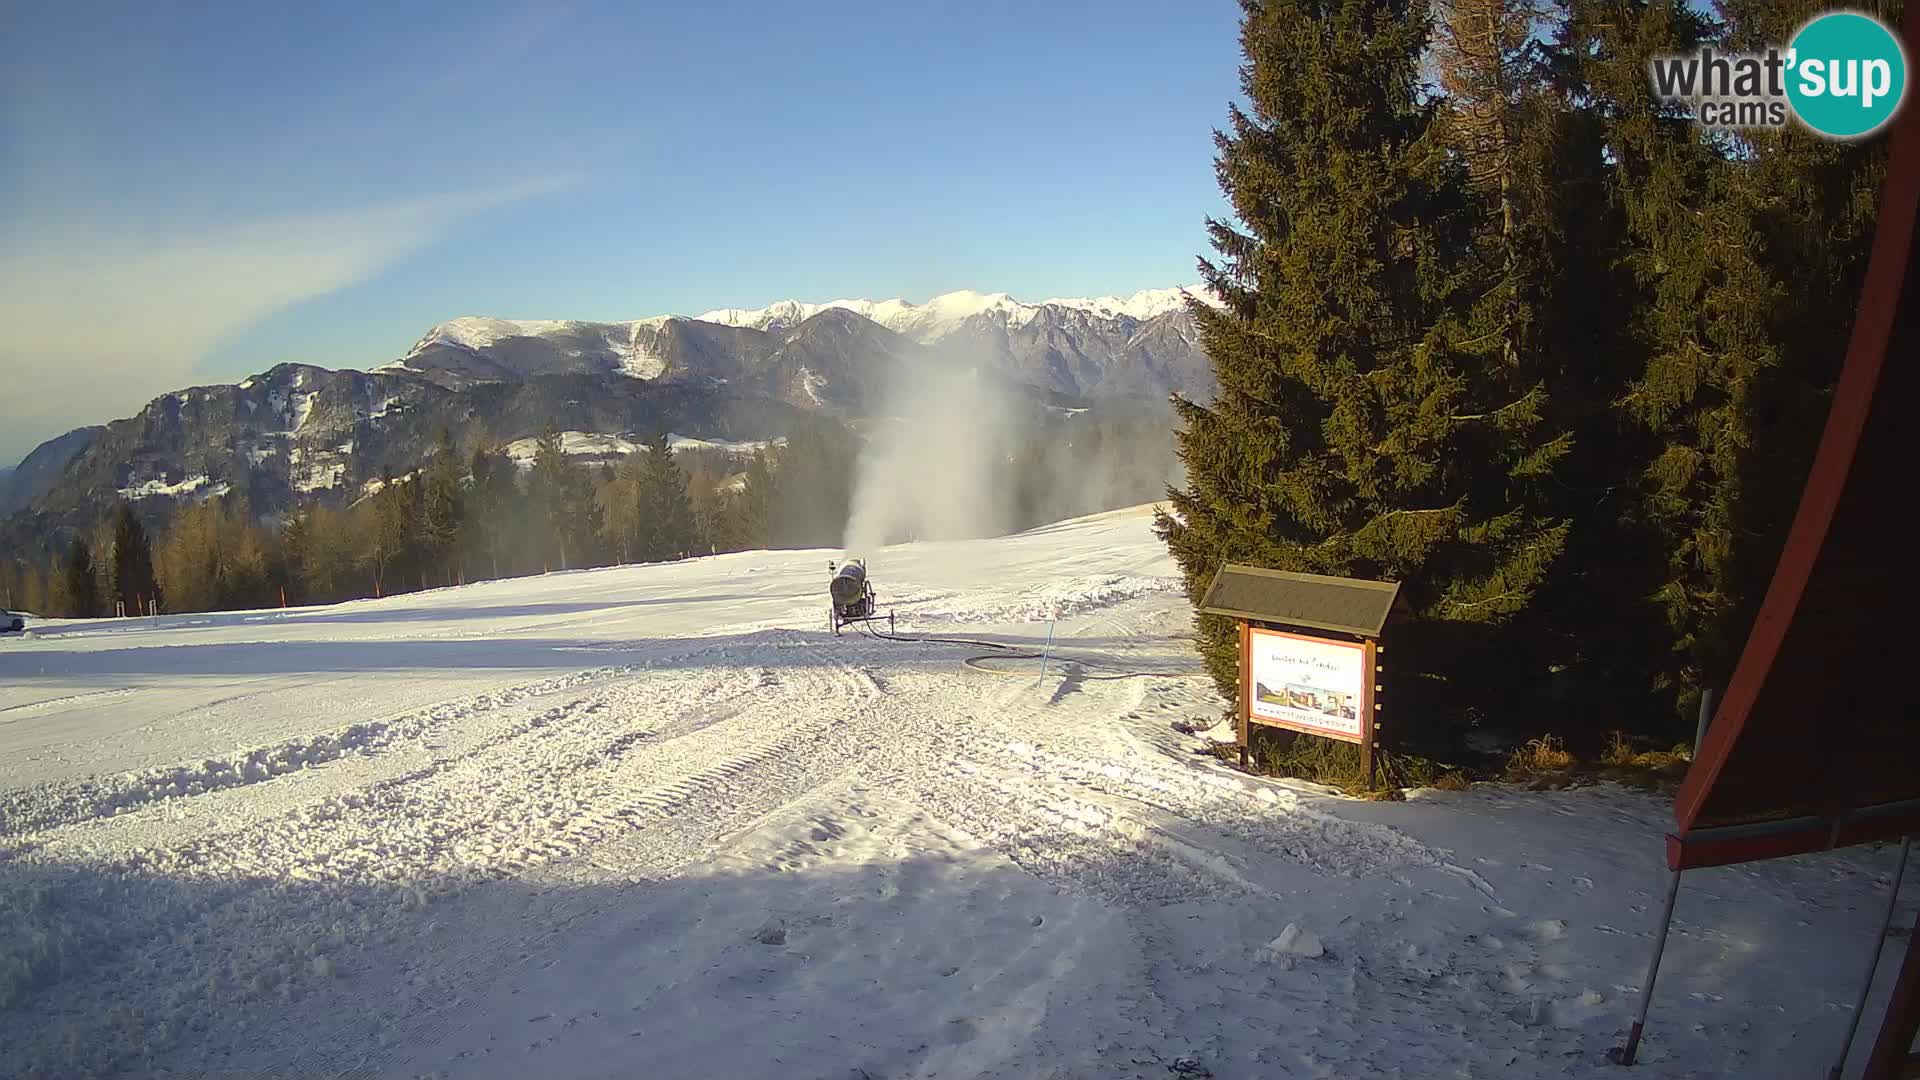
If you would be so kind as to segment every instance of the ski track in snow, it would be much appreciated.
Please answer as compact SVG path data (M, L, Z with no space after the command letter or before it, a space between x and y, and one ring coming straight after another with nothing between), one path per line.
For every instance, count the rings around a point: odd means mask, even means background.
M591 1075L826 1077L1164 1077L1185 1056L1219 1076L1609 1076L1604 1057L1630 1010L1662 885L1663 803L1623 790L1425 792L1404 803L1351 803L1304 784L1248 779L1194 753L1203 740L1173 730L1221 708L1185 644L1187 610L1143 514L1107 515L1004 540L904 546L871 555L883 605L897 601L910 633L952 624L1029 649L1053 614L1062 651L1184 678L1093 681L1067 661L1043 684L962 667L974 649L830 635L816 628L829 553L765 553L484 585L331 609L176 618L157 625L51 624L0 659L0 746L16 736L64 767L0 791L0 1072L13 1074L451 1076ZM1688 875L1640 1072L1653 1076L1802 1074L1823 1066L1844 1021L1889 858L1868 850ZM303 684L302 649L320 672L317 711L246 723L218 702L289 702ZM89 749L88 730L117 710L128 725ZM435 699L395 709L386 689L406 686ZM1311 935L1317 951L1275 939L1290 924ZM195 694L218 726L196 730ZM172 763L123 768L172 747Z

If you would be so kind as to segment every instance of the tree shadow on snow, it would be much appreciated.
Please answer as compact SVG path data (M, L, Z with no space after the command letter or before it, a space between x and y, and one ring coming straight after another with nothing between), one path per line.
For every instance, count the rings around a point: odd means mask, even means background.
M1065 895L1009 865L967 866L948 854L804 867L808 852L788 848L769 862L652 881L555 886L522 880L329 883L260 876L237 880L189 880L118 866L17 857L0 863L0 1038L6 1075L332 1075L577 1076L832 1078L979 1073L1018 1066L1012 1055L1044 1050L1075 1075L1162 1075L1106 1066L1090 1037L1057 1030L1043 1003L1051 995L1111 1014L1111 988L1098 985L1126 933L1118 914ZM1110 1038L1125 1030L1112 1014L1101 1025ZM809 846L830 859L830 841Z
M565 638L508 633L498 637L246 642L166 645L151 647L0 652L0 680L129 675L226 676L469 670L487 669L573 671L633 664L659 669L690 669L764 666L829 667L853 663L879 663L922 670L958 668L965 656L992 652L976 644L890 641L847 632L837 636L824 631L772 629L707 637L619 638ZM1089 656L1115 649L1102 663L1143 670L1199 670L1193 656L1171 641L1165 649L1139 650L1140 638L1095 637L1054 641L1055 652ZM1046 639L1042 636L967 632L953 636L999 644L1009 650L1037 651Z
M324 628L344 626L371 627L427 622L443 622L581 614L668 605L732 604L769 598L751 594L669 595L639 599L525 603L504 597L496 604L469 601L452 606L401 605L375 600L346 602L328 606L228 612L202 612L121 619L81 620L34 628L33 640L146 634L187 629L274 628L313 626Z
M580 1076L831 1078L924 1076L1169 1077L1174 1059L1194 1053L1218 1077L1304 1073L1440 1075L1450 1061L1482 1060L1498 1075L1585 1075L1603 1064L1644 959L1644 941L1565 936L1528 944L1507 916L1480 915L1504 937L1459 919L1480 900L1469 892L1451 909L1432 891L1410 912L1375 911L1385 878L1331 878L1308 898L1196 892L1186 899L1118 900L1093 883L1138 879L1152 862L1124 845L1078 860L1068 880L1036 877L1001 855L949 837L906 846L869 840L896 819L852 800L743 852L722 851L662 880L604 865L592 850L551 865L591 867L595 883L421 873L390 881L303 880L282 871L227 878L19 850L0 852L0 1044L6 1076L153 1075ZM1780 1016L1779 1001L1848 1000L1854 975L1820 966L1813 954L1834 944L1797 926L1791 903L1739 925L1741 940L1676 934L1641 1076L1761 1069L1806 1072L1821 1067L1840 1014ZM1261 945L1289 921L1320 928L1326 955L1280 961ZM1683 1024L1681 1002L1719 991L1728 999L1695 1014ZM1604 989L1605 1007L1571 1004Z

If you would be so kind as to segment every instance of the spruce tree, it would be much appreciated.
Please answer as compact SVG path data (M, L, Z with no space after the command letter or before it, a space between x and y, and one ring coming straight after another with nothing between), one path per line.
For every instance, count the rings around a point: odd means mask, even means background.
M788 547L815 547L838 546L843 542L852 503L855 465L861 445L845 426L833 420L819 417L802 417L790 430L785 443L771 454L771 465L779 473L778 492L770 507L769 544Z
M501 566L508 534L507 516L516 512L520 496L517 485L516 466L506 454L482 442L474 449L469 468L471 476L469 529L465 532L493 579L502 576Z
M453 584L458 576L455 571L464 519L463 475L450 431L443 426L437 436L435 454L426 468L423 483L421 537L428 559L440 570L446 583Z
M585 539L592 530L592 493L586 475L565 454L560 431L550 422L537 442L529 492L546 532L547 566L564 570L586 564Z
M727 513L728 499L722 488L726 478L710 465L700 464L689 470L688 491L695 553L716 554L722 550L731 550L732 538L727 535Z
M111 518L112 552L111 575L113 598L122 604L129 615L143 614L147 604L156 598L156 583L151 542L144 528L124 499L116 505Z
M1612 200L1622 221L1622 259L1631 279L1624 302L1618 305L1627 327L1618 362L1629 375L1618 402L1624 418L1648 436L1639 453L1618 462L1617 482L1639 499L1638 515L1658 539L1650 558L1661 570L1642 585L1663 615L1662 657L1651 658L1647 676L1668 699L1699 681L1691 661L1702 624L1720 605L1709 586L1727 536L1702 514L1711 501L1711 471L1683 415L1713 402L1724 404L1744 393L1712 356L1742 364L1729 353L1764 348L1741 291L1759 284L1745 255L1720 245L1741 243L1735 214L1720 201L1721 160L1710 140L1693 125L1686 107L1655 99L1647 72L1654 55L1691 52L1710 39L1712 27L1698 12L1674 0L1572 0L1563 49L1578 78L1574 86L1600 118L1611 167ZM1754 301L1769 303L1764 287Z
M1475 260L1476 221L1465 169L1443 143L1421 79L1430 15L1422 0L1246 0L1244 8L1242 84L1250 109L1230 108L1230 131L1216 133L1218 176L1237 220L1208 223L1218 262L1202 261L1200 273L1223 307L1192 306L1220 389L1210 404L1176 397L1179 451L1189 477L1158 524L1197 602L1220 562L1246 562L1279 569L1398 580L1420 621L1443 627L1492 626L1525 609L1564 544L1567 524L1543 511L1539 494L1566 448L1566 438L1541 422L1547 404L1535 371L1492 364L1477 349L1489 328L1476 303L1484 272ZM1236 686L1237 656L1230 622L1202 616L1198 628L1202 652L1223 693Z
M1735 374L1745 385L1742 416L1748 431L1728 477L1720 478L1724 455L1711 455L1717 499L1727 499L1725 555L1712 590L1720 596L1716 617L1702 623L1693 658L1705 688L1724 688L1775 567L1810 467L1853 325L1886 171L1888 137L1842 142L1819 137L1794 123L1782 129L1747 131L1725 138L1717 168L1723 177L1717 187L1739 236L1750 238L1742 253L1754 263L1753 277L1767 283L1759 296L1749 296L1743 318L1763 327L1770 349L1757 357L1772 362ZM1723 22L1720 41L1727 50L1754 51L1790 40L1801 24L1832 7L1803 0L1728 0L1716 8ZM1868 5L1885 20L1898 24L1900 4Z
M311 506L297 513L282 531L281 542L297 594L303 602L330 602L341 599L347 587L354 554L351 528L340 511L326 506Z
M99 616L98 599L98 588L93 561L88 547L84 541L76 539L70 544L62 575L62 596L67 616L73 618L93 618Z
M392 591L393 572L407 562L417 540L416 483L406 479L397 480L388 472L384 472L378 491L362 504L363 523L360 528L366 544L363 557L371 572L374 596L384 596Z
M1622 717L1645 714L1660 637L1654 594L1659 547L1646 526L1635 481L1650 444L1617 409L1634 373L1633 311L1639 297L1625 264L1624 221L1612 187L1603 104L1579 73L1593 53L1577 48L1567 26L1572 9L1540 6L1531 0L1445 0L1435 53L1442 137L1465 166L1476 227L1469 273L1477 278L1468 323L1479 331L1464 345L1483 377L1506 381L1505 393L1537 417L1552 473L1509 496L1540 517L1568 522L1565 546L1526 610L1516 612L1499 638L1501 672L1476 693L1478 706L1507 705L1508 716L1529 716L1539 707L1535 691L1551 691L1558 727L1621 726ZM1512 677L1514 669L1552 674L1545 687ZM1494 700L1504 687L1514 689L1519 700Z
M51 579L58 573L51 567L43 567L37 564L30 564L23 576L20 605L26 612L41 615L51 614L53 609L55 588Z
M693 521L688 496L686 474L676 461L666 433L659 432L645 444L641 452L641 510L639 515L642 557L652 562L683 557L693 547Z
M1632 374L1619 397L1621 411L1646 439L1642 453L1622 455L1621 464L1641 502L1637 516L1657 536L1660 573L1647 589L1664 613L1666 653L1651 674L1688 725L1700 690L1724 685L1774 567L1811 461L1857 297L1884 167L1884 141L1833 143L1792 127L1778 132L1706 133L1693 124L1687 106L1653 100L1646 72L1652 54L1691 52L1708 43L1725 50L1749 50L1786 41L1815 8L1799 1L1739 0L1721 6L1723 25L1674 0L1578 0L1570 5L1563 53L1604 132L1632 287L1619 366Z
M17 556L9 556L0 561L0 610L17 611L24 609L28 578L31 573L29 565Z
M643 526L645 507L646 460L643 453L627 455L617 466L609 466L606 475L598 486L596 497L600 505L602 537L618 563L644 561Z
M767 450L761 448L753 454L744 471L743 482L728 504L726 531L730 540L729 546L739 550L763 549L772 545L771 530L773 510L780 496L780 477Z

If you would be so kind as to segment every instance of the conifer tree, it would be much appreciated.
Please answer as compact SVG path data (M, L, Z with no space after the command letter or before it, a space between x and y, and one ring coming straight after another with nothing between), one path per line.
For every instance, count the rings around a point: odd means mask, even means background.
M727 531L731 540L730 546L742 550L762 549L773 543L770 535L773 508L779 496L779 477L767 451L761 448L749 459L739 491L730 501L727 516L729 523Z
M780 546L801 547L837 546L843 541L853 497L852 487L860 444L843 425L825 418L803 417L794 425L784 444L771 453L771 465L778 473L777 493L769 505L768 543Z
M1684 107L1655 99L1647 73L1653 55L1691 52L1710 39L1711 25L1678 0L1573 0L1564 50L1579 73L1578 89L1601 115L1623 235L1623 257L1633 281L1620 309L1630 330L1619 362L1632 375L1620 398L1624 415L1650 437L1640 456L1619 462L1619 482L1638 493L1646 523L1660 539L1655 559L1665 567L1648 585L1666 623L1662 638L1667 654L1654 662L1650 677L1669 695L1699 681L1691 660L1703 624L1720 603L1703 584L1713 578L1727 534L1709 521L1711 475L1681 413L1741 396L1727 369L1711 370L1731 353L1765 348L1746 314L1727 319L1726 300L1751 311L1736 293L1759 284L1745 255L1719 246L1736 240L1735 216L1719 200L1723 161L1694 125ZM1720 452L1736 452L1731 440L1717 446ZM1686 382L1704 380L1690 391Z
M98 586L91 554L84 540L76 539L70 544L62 575L62 595L66 616L73 618L92 618L98 616Z
M393 590L391 572L406 562L416 541L418 525L415 500L417 483L409 479L395 479L389 471L382 475L381 487L364 503L362 532L366 545L364 559L371 571L375 596L384 596Z
M617 563L645 560L643 539L644 491L646 479L646 460L642 453L627 455L617 466L609 466L596 491L601 514L602 537Z
M1884 162L1883 143L1829 143L1797 129L1736 135L1700 131L1685 106L1653 100L1646 72L1651 55L1691 52L1708 43L1736 51L1784 42L1815 8L1795 0L1739 0L1719 7L1726 22L1718 26L1676 0L1577 0L1570 4L1564 54L1605 134L1633 292L1619 308L1631 333L1618 357L1632 378L1619 397L1624 413L1648 441L1644 454L1622 456L1640 475L1628 478L1641 497L1640 517L1657 536L1663 571L1649 589L1665 616L1668 650L1651 674L1689 721L1700 689L1724 684L1770 575L1805 479L1858 294Z
M349 588L356 538L342 511L319 504L302 510L288 522L281 539L291 576L305 602L331 602L343 598Z
M727 498L722 489L724 477L709 465L700 464L689 470L688 481L688 494L695 553L711 554L731 549L732 540L726 533Z
M592 531L592 494L586 475L565 455L560 431L550 422L537 443L529 490L533 503L546 530L547 565L563 570L585 563L584 540Z
M453 564L457 561L464 520L463 475L450 431L443 426L437 436L435 453L425 471L422 494L421 538L428 559L436 566L447 583L452 584L459 577Z
M1703 501L1678 512L1682 532L1699 537L1698 550L1714 553L1704 566L1686 566L1672 597L1710 596L1700 613L1692 662L1703 688L1724 687L1773 571L1802 492L1853 324L1885 176L1888 139L1884 136L1849 142L1828 140L1790 123L1785 129L1742 131L1717 143L1716 230L1709 243L1739 243L1722 272L1742 294L1712 297L1725 311L1724 326L1714 328L1725 349L1697 350L1649 375L1648 395L1672 411L1656 429L1665 438L1677 427L1697 462L1692 493L1707 492ZM1721 48L1748 52L1789 41L1802 23L1832 6L1804 0L1728 0L1718 6ZM1715 351L1724 353L1696 371L1723 373L1725 400L1681 381L1696 374L1685 365ZM1897 25L1901 5L1880 3L1869 8ZM1674 491L1663 485L1664 509L1675 510Z
M665 432L659 432L645 444L640 454L641 481L640 485L641 507L639 518L642 558L652 561L680 558L693 547L692 514L687 492L687 475L678 464Z
M45 616L57 614L50 602L48 574L41 564L15 556L0 562L0 608L17 614L28 613Z
M52 612L54 587L51 582L49 569L36 564L29 564L24 572L18 604L28 612L44 615Z
M9 556L0 561L0 610L15 611L26 609L26 596L28 588L28 580L34 569L28 563L17 556Z
M1570 49L1565 8L1529 0L1443 0L1435 52L1440 99L1439 132L1465 166L1476 226L1470 273L1477 278L1468 321L1478 332L1462 347L1482 377L1503 381L1511 398L1536 412L1555 459L1550 478L1507 496L1540 516L1569 523L1565 547L1528 609L1514 613L1500 644L1502 668L1555 673L1550 679L1562 725L1621 725L1623 716L1647 712L1650 664L1659 647L1658 610L1650 599L1658 580L1647 572L1660 555L1645 522L1633 477L1644 465L1649 440L1630 432L1617 407L1632 377L1634 286L1624 267L1623 220L1611 187L1606 129L1594 95L1575 73L1592 55ZM1512 686L1522 698L1542 688L1504 674L1489 681L1477 705L1489 705L1492 688ZM1523 713L1539 704L1521 699L1509 712Z
M276 582L283 579L284 569L275 538L254 521L246 499L230 496L210 499L176 513L155 552L155 568L166 607L173 611L204 611L256 606L278 602Z
M1420 79L1430 20L1423 0L1245 0L1242 84L1251 111L1230 108L1230 131L1217 133L1217 172L1237 219L1209 223L1219 262L1201 262L1203 278L1225 307L1193 306L1220 390L1211 404L1175 397L1188 486L1168 492L1174 509L1158 523L1197 601L1220 562L1236 561L1289 570L1397 579L1420 620L1446 626L1494 625L1526 607L1565 543L1567 524L1542 511L1538 494L1567 448L1566 437L1542 424L1546 404L1534 372L1493 367L1475 349L1488 328L1476 307L1475 218L1462 162L1444 147ZM1201 650L1223 692L1232 693L1238 664L1230 623L1205 616L1199 622Z
M469 467L472 478L470 493L470 527L466 533L477 549L477 555L483 555L491 578L502 576L501 564L508 534L507 515L515 512L520 499L514 462L505 454L485 443L475 446Z
M129 615L143 614L148 602L156 599L156 583L151 542L144 528L124 499L116 505L111 517L112 553L111 579L113 598L122 604Z

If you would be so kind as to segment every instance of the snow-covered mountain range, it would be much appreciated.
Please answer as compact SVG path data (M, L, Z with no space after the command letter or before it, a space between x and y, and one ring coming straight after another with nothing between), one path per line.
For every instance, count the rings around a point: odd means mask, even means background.
M433 326L402 358L375 370L418 373L447 384L520 379L551 374L617 374L640 379L741 384L804 407L859 401L866 386L840 386L835 394L819 393L818 381L835 382L837 370L864 384L869 360L892 362L921 346L946 362L978 367L1049 392L1079 397L1161 398L1171 389L1204 396L1210 389L1210 377L1187 306L1190 297L1207 297L1203 289L1194 286L1144 290L1127 297L1065 298L1027 304L1004 293L952 292L925 301L846 299L816 303L785 299L757 309L723 308L692 316L660 315L628 321L518 320L472 315ZM814 325L837 328L839 355L801 375L777 363L798 339L821 345Z
M664 428L687 438L733 444L779 439L806 413L854 422L884 416L889 382L916 369L969 369L1000 383L1035 407L1164 402L1169 391L1210 398L1213 383L1187 297L1205 295L1194 287L1143 290L1130 296L1021 302L1003 293L953 292L917 304L902 300L781 301L758 309L721 309L693 317L664 315L619 322L462 317L432 327L400 359L365 370L330 370L299 364L280 364L237 384L194 387L159 396L134 417L68 433L39 447L0 488L0 540L42 545L89 524L120 496L147 510L227 491L243 492L264 513L319 499L348 499L378 477L417 469L443 425L460 437L477 429L503 443L535 436L549 423L590 436L639 437Z
M786 299L758 309L722 308L696 316L701 321L766 330L783 329L830 308L855 312L890 329L925 342L937 340L965 326L971 320L986 318L1012 330L1043 316L1049 307L1085 312L1103 319L1127 318L1141 323L1168 313L1184 311L1189 296L1211 299L1201 286L1194 286L1141 290L1128 297L1054 298L1035 304L1024 303L1004 293L982 293L964 290L939 295L919 305L899 298L880 301L862 299L834 300L818 304Z

